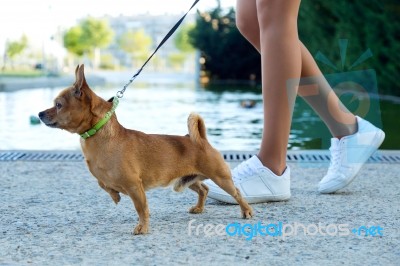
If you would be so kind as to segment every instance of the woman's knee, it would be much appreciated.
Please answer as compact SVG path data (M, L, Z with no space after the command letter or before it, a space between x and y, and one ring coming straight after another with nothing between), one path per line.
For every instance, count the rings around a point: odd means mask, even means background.
M297 23L297 20L300 3L300 0L289 0L285 1L279 0L256 0L257 15L259 23L259 25L262 30L268 28L277 27L283 26L284 27L293 23Z
M257 15L256 0L237 0L236 13L236 25L241 34L247 39L255 46L259 40L259 29Z
M238 12L236 14L236 26L242 35L247 35L251 28L251 27L246 19L246 17L242 14Z

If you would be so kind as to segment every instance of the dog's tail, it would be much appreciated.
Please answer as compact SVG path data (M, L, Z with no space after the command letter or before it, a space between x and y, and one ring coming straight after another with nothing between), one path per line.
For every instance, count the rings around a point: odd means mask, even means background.
M206 129L204 121L201 116L195 113L191 113L188 118L188 126L189 136L192 141L196 143L201 144L205 139L207 142Z

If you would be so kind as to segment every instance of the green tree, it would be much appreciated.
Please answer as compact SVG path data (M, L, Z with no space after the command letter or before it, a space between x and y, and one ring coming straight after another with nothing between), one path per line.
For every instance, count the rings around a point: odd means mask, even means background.
M400 20L398 19L400 14L398 1L392 0L351 1L341 0L317 1L306 0L302 1L299 17L299 32L300 38L314 55L318 52L322 53L339 69L337 70L322 63L318 62L322 72L327 74L342 71L348 71L364 69L374 69L377 75L379 92L385 94L400 95L399 85L397 79L398 74L400 71L400 41ZM338 39L348 39L348 44L345 64L343 70L341 67L341 58L338 43ZM364 51L370 49L373 56L367 60L356 66L351 67Z
M82 41L83 31L81 27L79 26L75 26L71 28L64 34L64 46L67 50L67 51L80 57L81 56L86 52L90 50L89 49Z
M180 52L178 53L172 53L168 55L168 61L174 69L179 70L182 66L187 58L186 53Z
M82 29L83 33L83 37L82 41L87 47L94 48L106 48L110 44L113 39L113 31L110 27L107 21L93 18L89 17L81 22L80 25Z
M8 60L12 61L26 49L28 45L28 39L26 35L22 35L20 39L15 41L7 41L5 49L5 52L3 66L3 70L5 69L7 64Z
M189 33L196 27L193 23L191 24L183 24L178 30L175 34L173 40L175 47L178 51L168 54L168 64L178 71L181 71L185 63L189 60L193 62L196 49L193 46L190 41Z
M151 37L145 33L143 29L136 31L129 31L123 34L118 41L120 48L124 51L131 55L134 61L143 61L149 56L152 43Z
M261 79L261 62L259 53L242 37L236 26L235 19L235 12L231 8L226 14L219 6L217 8L208 12L198 13L196 20L196 27L189 32L190 43L196 48L200 50L203 63L202 68L212 80L240 80Z
M176 34L174 40L175 47L180 51L184 53L191 53L195 51L195 49L191 43L190 44L190 40L189 33L195 28L195 24L184 24L186 25L182 25L178 32Z
M64 45L67 50L75 55L80 56L87 54L94 56L94 66L97 67L100 63L100 49L105 48L110 44L113 38L113 31L105 20L101 20L90 17L82 21L78 25L71 28L65 33L64 38Z
M399 84L397 78L400 71L400 18L399 0L376 0L364 1L330 0L321 1L303 0L300 9L298 23L300 38L314 56L319 52L326 56L337 69L320 62L318 63L323 73L327 74L365 69L374 69L377 75L379 92L385 94L400 95ZM192 45L201 51L202 56L205 60L204 68L212 79L248 79L249 75L254 74L257 79L261 79L259 55L238 32L234 20L234 9L225 14L219 6L213 10L197 14L196 27L190 33L190 38ZM343 69L338 41L340 39L348 39L348 44L345 63ZM361 55L370 48L373 56L357 65L353 65Z

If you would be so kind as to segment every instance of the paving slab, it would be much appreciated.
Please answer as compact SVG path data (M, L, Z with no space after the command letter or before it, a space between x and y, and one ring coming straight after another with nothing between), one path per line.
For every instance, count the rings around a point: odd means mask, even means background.
M99 187L96 180L88 171L83 161L0 161L0 265L226 265L400 265L400 164L370 163L365 165L354 182L337 194L321 195L317 192L317 184L328 168L326 163L289 163L292 174L292 196L289 201L252 205L256 214L252 220L241 220L239 206L224 204L208 198L205 212L197 215L189 214L188 210L196 201L196 195L189 190L177 194L170 189L155 189L147 192L151 216L149 235L135 236L131 234L138 217L129 198L124 195L119 205L114 204L108 194Z

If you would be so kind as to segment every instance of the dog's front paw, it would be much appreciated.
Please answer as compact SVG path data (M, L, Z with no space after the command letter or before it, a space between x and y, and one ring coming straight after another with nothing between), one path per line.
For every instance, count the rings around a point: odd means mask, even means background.
M134 229L133 234L136 235L143 234L147 234L148 232L148 226L143 224L138 224Z
M249 208L247 208L243 210L242 211L242 218L245 219L249 219L253 217L254 213L253 214L253 210L250 206Z
M120 202L121 198L119 193L117 192L118 193L114 193L110 194L115 204L118 204Z
M204 210L205 209L197 206L194 206L189 209L189 213L196 214L202 213Z

